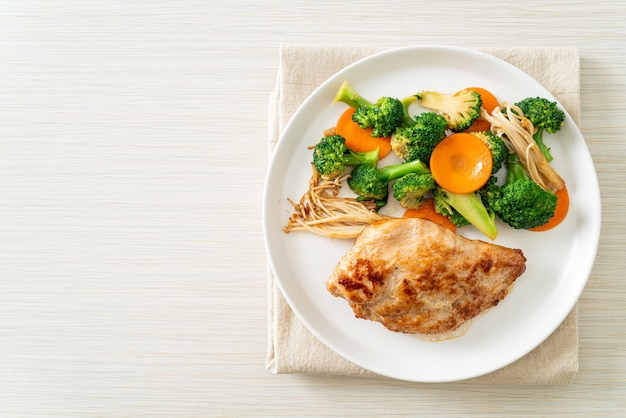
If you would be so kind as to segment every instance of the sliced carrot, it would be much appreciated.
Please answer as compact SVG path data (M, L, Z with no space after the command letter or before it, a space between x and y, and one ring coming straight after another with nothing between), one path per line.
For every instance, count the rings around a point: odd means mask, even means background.
M456 232L457 227L445 216L437 212L434 207L434 198L426 198L423 202L418 209L407 209L402 217L407 218L421 218L430 220L442 226L447 229L451 230L452 232Z
M492 93L485 89L480 87L469 87L464 90L469 90L474 91L480 94L482 99L482 106L490 115L495 107L500 106L499 102L495 96ZM483 132L489 130L490 126L489 122L483 119L479 118L464 132Z
M555 227L562 222L565 218L568 212L569 208L569 194L567 189L565 186L556 192L557 200L557 205L553 217L549 219L547 223L541 226L529 229L532 231L540 232L541 231L546 231Z
M373 137L371 128L364 129L359 127L357 123L352 121L352 115L356 109L348 108L340 117L335 128L335 132L345 138L347 147L353 151L358 152L365 152L374 150L379 147L379 158L382 159L391 151L390 138L386 137Z
M472 134L466 133L455 133L443 139L434 149L430 159L430 168L435 181L443 188L454 193L471 193L477 190L487 182L491 174L492 168L492 158L490 150L484 142Z

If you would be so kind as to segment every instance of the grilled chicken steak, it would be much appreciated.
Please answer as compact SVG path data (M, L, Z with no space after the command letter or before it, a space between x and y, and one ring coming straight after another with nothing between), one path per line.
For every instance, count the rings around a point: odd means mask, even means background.
M428 220L412 218L381 221L369 226L358 236L354 245L342 258L327 282L327 289L333 295L347 300L357 317L380 322L391 331L429 335L444 334L455 330L464 323L497 304L507 295L510 286L525 270L525 258L522 251L460 236Z

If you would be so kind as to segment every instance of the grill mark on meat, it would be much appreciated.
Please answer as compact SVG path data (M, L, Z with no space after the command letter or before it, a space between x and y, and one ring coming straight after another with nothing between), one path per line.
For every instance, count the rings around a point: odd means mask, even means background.
M354 262L349 274L344 274L336 280L347 291L353 293L349 301L357 303L362 300L372 297L375 290L384 284L384 272L376 268L374 262L366 259L356 259Z
M494 264L492 259L487 258L480 260L480 261L478 265L482 270L483 272L488 273L492 268Z
M402 283L403 285L403 289L401 290L405 293L404 294L413 299L416 295L417 297L417 292L414 288L410 286L409 282L406 278Z

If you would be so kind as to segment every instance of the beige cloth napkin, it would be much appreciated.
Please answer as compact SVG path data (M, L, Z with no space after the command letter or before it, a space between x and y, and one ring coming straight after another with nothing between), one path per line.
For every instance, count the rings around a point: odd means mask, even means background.
M285 44L280 47L280 62L275 93L270 96L269 131L269 151L271 155L282 131L296 109L315 88L339 70L359 59L380 51L376 49L350 46L325 46ZM379 376L346 360L319 342L299 320L288 305L274 279L273 273L268 271L268 322L269 344L266 364L268 369L275 373L301 373L352 376ZM572 382L578 370L578 318L576 306L557 330L535 350L508 366L489 374L465 381L478 383L524 385L567 385ZM580 85L579 58L576 49L528 48L479 49L504 60L527 72L554 94L576 122L580 124Z

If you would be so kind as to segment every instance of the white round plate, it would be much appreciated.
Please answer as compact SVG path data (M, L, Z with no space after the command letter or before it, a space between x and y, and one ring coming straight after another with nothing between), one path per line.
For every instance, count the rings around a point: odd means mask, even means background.
M490 55L462 48L443 46L416 46L396 49L373 55L350 65L327 80L309 96L290 120L273 155L264 190L263 221L265 240L271 266L284 296L295 313L317 338L341 356L370 371L396 379L423 382L458 381L483 375L503 367L522 357L543 342L563 321L575 305L587 281L593 265L599 240L601 217L599 189L595 169L584 139L569 114L563 129L545 139L554 154L553 166L566 181L572 202L566 220L553 230L542 232L514 230L499 222L497 244L522 249L527 259L527 268L507 297L499 305L473 321L468 331L462 337L438 342L429 342L412 335L390 332L377 322L357 319L346 301L330 296L324 284L342 256L353 244L353 240L330 239L306 232L285 234L282 229L293 210L287 198L298 201L308 187L312 154L308 147L319 141L325 129L333 126L347 105L332 103L335 93L343 81L347 81L360 93L371 100L386 96L402 98L425 89L452 92L471 86L487 88L501 101L513 103L526 97L540 96L555 100L554 96L530 76L513 66ZM469 226L458 230L461 235L489 241Z

